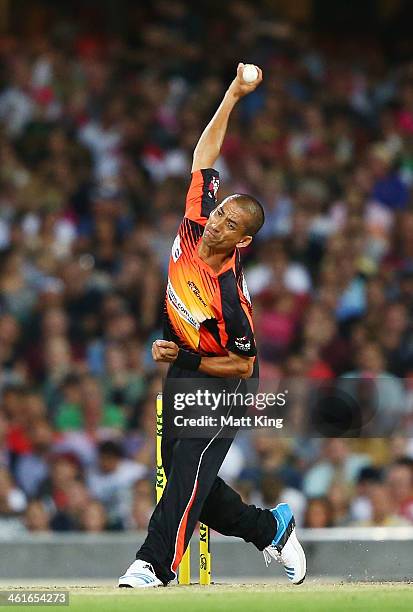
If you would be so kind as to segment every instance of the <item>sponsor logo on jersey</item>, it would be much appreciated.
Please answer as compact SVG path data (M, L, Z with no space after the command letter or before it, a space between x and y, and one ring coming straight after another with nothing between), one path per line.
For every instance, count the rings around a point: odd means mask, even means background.
M171 283L168 279L167 290L167 296L168 300L171 305L179 315L179 316L198 331L200 327L200 324L191 314L187 308L181 300L173 288Z
M236 338L234 342L238 349L243 350L241 351L246 351L250 350L251 346L251 341L245 336L237 338Z
M203 299L200 293L200 291L196 284L192 281L189 281L188 279L187 284L188 286L196 296L202 304L206 307L207 307L207 305L205 301Z
M211 199L215 198L219 187L219 178L217 177L212 177L208 187L208 194Z
M171 254L174 262L176 263L182 253L182 250L180 244L180 238L179 234L178 234L175 239L172 247L172 251Z

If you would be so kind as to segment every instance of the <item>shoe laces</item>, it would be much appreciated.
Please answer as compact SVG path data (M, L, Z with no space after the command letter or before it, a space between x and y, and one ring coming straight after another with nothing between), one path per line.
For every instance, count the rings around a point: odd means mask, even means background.
M143 568L148 569L154 574L156 575L154 571L153 565L148 562L144 562Z
M263 553L264 559L266 566L267 567L268 567L274 558L280 563L283 563L282 559L281 554L277 549L275 546L271 546L271 548L274 552L274 556L268 552L267 548L262 551Z

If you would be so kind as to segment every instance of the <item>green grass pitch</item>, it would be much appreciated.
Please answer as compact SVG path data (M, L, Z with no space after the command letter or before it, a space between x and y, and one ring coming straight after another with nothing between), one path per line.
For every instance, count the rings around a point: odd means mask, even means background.
M261 612L281 610L288 612L352 612L380 612L413 611L413 584L405 583L344 583L328 584L317 581L307 581L307 583L297 587L286 585L242 584L214 585L203 587L197 585L162 588L144 590L122 589L107 586L89 587L70 586L64 587L70 591L70 606L47 606L48 610L75 612L225 612ZM29 606L24 607L12 605L13 610L27 610ZM46 590L43 586L38 590Z

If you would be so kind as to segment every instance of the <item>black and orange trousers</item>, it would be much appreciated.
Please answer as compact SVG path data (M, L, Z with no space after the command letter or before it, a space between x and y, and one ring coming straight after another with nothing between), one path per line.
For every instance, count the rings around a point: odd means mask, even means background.
M162 442L162 458L167 480L165 490L150 519L146 540L136 554L137 558L151 563L158 578L165 584L174 579L178 566L199 520L220 534L238 537L255 545L258 550L262 550L270 544L275 535L277 527L273 514L268 510L244 503L239 494L219 477L218 473L233 441L233 435L224 437L215 434L210 438L196 437L186 437L174 438L164 434ZM173 410L169 400L168 385L178 379L187 379L196 377L197 373L187 371L171 365L164 387L163 415ZM246 381L233 381L229 383L238 392L242 391Z

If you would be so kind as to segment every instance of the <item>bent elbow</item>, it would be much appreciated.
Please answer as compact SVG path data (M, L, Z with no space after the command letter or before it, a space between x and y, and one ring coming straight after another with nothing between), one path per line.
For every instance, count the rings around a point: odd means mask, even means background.
M254 357L243 357L233 353L229 352L232 363L231 369L234 376L244 379L249 378L252 376L254 364Z
M249 362L243 362L240 366L240 377L244 379L250 378L252 376L253 370L253 365L252 361L247 361Z

